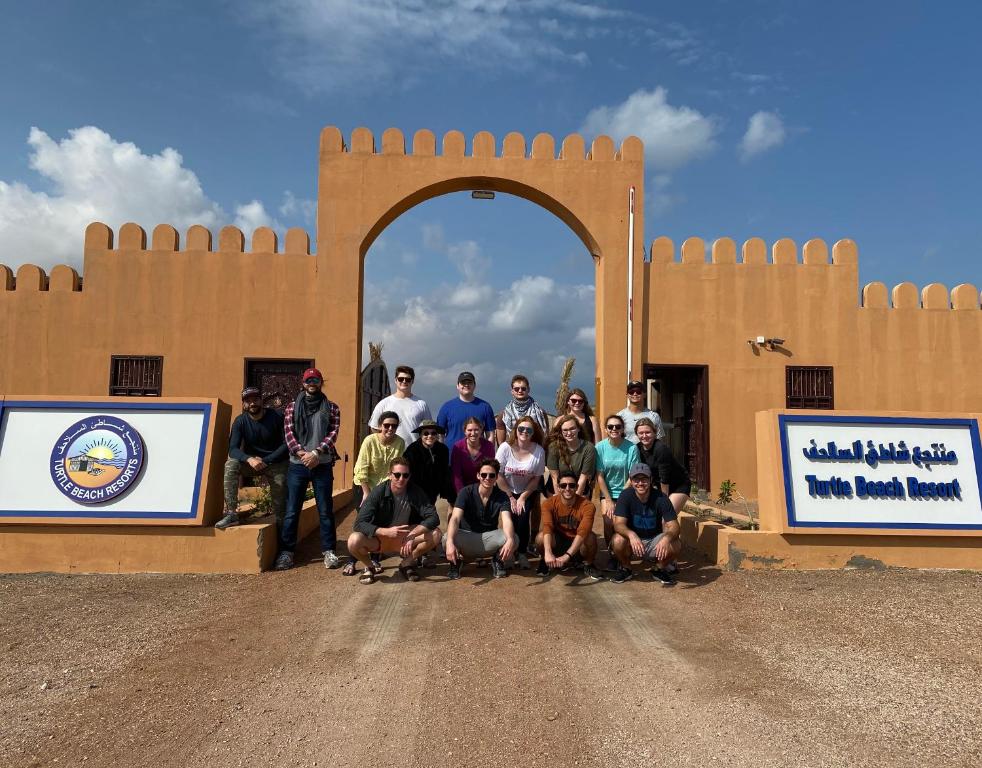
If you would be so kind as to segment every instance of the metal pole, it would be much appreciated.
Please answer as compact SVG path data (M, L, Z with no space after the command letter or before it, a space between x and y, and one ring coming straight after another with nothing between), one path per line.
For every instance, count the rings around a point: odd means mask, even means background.
M633 289L634 285L633 264L635 205L635 187L631 186L629 196L629 228L627 261L628 269L627 294L627 357L626 364L628 381L632 380L633 332Z

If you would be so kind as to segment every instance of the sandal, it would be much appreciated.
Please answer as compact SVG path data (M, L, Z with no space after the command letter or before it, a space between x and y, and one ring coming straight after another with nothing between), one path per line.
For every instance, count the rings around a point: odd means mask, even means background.
M398 570L405 580L412 582L416 582L420 580L420 576L414 565L409 565L407 566L399 566Z
M373 583L375 579L375 574L368 569L364 569L359 576L359 583L368 585Z
M384 567L380 563L372 561L371 566L371 573L374 575L379 575L383 573Z
M343 576L352 576L356 574L357 570L357 560L351 560L344 566L341 572Z

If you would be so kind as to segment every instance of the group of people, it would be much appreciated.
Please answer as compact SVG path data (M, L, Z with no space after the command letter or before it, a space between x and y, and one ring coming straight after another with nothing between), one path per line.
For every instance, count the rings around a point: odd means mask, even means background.
M659 414L646 408L643 382L628 382L626 408L604 419L603 432L582 389L569 391L563 412L551 418L532 396L528 377L518 374L511 379L511 400L499 414L476 394L476 378L470 370L459 373L456 397L443 404L434 420L427 403L412 393L416 371L401 364L395 370L395 392L378 403L368 422L373 431L361 442L352 479L362 492L357 517L347 543L350 559L341 572L371 584L383 570L381 559L387 555L399 555L398 571L407 581L418 581L421 569L440 549L449 563L448 578L459 579L465 562L489 559L493 578L504 578L512 568L529 569L529 557L539 557L538 574L577 568L592 580L605 578L595 562L602 546L593 530L597 507L591 499L598 494L610 580L620 583L633 577L632 559L652 562L651 576L665 584L674 583L674 562L681 548L677 515L687 501L691 483L687 472L668 448ZM225 514L215 527L238 525L237 497L240 474L267 476L278 525L277 570L293 568L299 516L308 485L312 484L319 513L321 550L326 568L340 568L331 493L341 410L322 393L323 377L314 367L303 374L303 390L282 415L264 407L258 388L242 390L243 412L233 423L225 475ZM449 503L445 533L435 504L442 497Z

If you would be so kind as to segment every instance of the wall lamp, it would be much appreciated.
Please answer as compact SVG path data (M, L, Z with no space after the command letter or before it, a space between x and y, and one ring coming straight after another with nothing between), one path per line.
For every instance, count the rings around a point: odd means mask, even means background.
M747 340L749 346L756 351L758 348L762 347L768 351L774 351L775 347L779 347L785 343L785 339L782 338L758 336L754 339Z

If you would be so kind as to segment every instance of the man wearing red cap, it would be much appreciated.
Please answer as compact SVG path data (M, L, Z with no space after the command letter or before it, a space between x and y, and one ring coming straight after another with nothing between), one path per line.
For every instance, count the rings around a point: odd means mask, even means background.
M303 373L303 389L294 402L287 406L284 417L284 434L289 456L286 511L279 537L279 553L275 565L276 570L286 570L293 567L300 513L307 487L312 484L319 514L321 550L326 568L336 568L341 564L336 554L336 529L333 508L333 464L339 459L335 446L341 423L340 408L322 393L323 377L318 369L310 368Z

